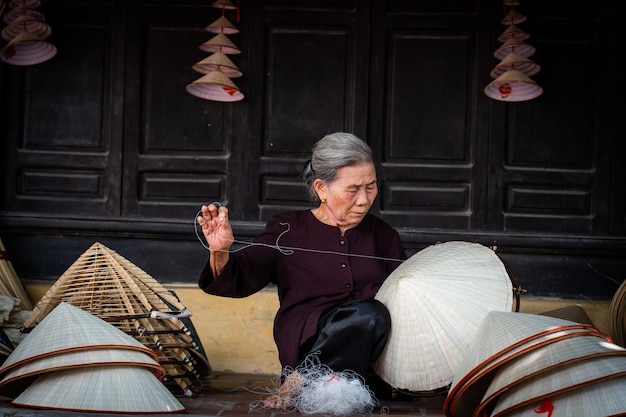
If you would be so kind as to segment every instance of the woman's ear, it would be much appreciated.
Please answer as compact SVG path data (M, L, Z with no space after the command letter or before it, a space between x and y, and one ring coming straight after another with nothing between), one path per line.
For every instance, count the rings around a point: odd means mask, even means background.
M325 200L326 198L326 185L324 181L318 178L314 180L313 186L320 200Z

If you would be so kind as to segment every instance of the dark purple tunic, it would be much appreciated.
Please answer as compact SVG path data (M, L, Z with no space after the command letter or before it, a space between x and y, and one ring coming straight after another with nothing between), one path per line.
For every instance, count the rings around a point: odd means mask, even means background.
M300 345L317 332L318 318L329 308L350 300L374 297L379 287L389 274L405 259L406 255L397 231L378 217L368 214L359 225L347 231L342 237L339 228L320 223L310 210L288 212L275 216L268 221L265 231L253 241L259 245L250 246L230 254L229 260L221 275L215 280L208 262L199 279L199 287L209 294L231 297L246 297L262 289L269 283L276 283L280 304L274 323L274 338L278 348L281 365L295 368L298 364Z

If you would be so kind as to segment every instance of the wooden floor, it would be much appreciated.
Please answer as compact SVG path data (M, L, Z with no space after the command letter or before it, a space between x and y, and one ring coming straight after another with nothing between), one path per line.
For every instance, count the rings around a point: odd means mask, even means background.
M255 374L215 373L206 378L201 391L195 397L177 396L178 400L186 407L185 413L149 414L153 416L157 415L170 416L203 416L242 417L257 414L271 416L278 416L287 414L298 416L303 414L296 412L279 412L275 410L265 410L258 406L259 402L267 396L268 392L276 386L275 377ZM413 397L394 394L390 399L382 400L380 406L373 409L368 415L401 416L427 416L444 417L443 406L444 397L440 395ZM0 397L0 416L25 417L84 417L110 416L119 414L84 412L72 412L56 410L43 410L12 406L9 399ZM310 417L317 414L305 414Z

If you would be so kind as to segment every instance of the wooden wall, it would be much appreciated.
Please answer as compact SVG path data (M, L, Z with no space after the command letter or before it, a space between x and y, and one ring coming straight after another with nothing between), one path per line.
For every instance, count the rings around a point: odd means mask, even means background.
M467 240L495 246L529 294L581 298L610 298L626 275L626 146L618 125L620 90L617 65L619 1L553 3L525 0L517 9L529 17L521 26L529 35L542 71L532 78L544 88L544 94L533 101L514 103L495 102L484 95L502 30L503 6L500 0L387 1L371 0L240 0L240 19L233 10L225 14L242 32L229 37L243 52L231 57L245 75L234 80L246 96L242 102L226 103L203 100L186 93L185 86L201 76L190 67L208 55L197 47L213 36L203 29L222 14L206 0L43 0L40 9L47 18L58 53L52 60L30 67L1 66L0 234L21 277L34 280L56 280L95 240L103 243L163 282L194 283L208 255L196 237L194 218L201 204L218 201L228 205L237 237L245 241L259 232L270 214L309 207L298 175L313 143L329 131L350 130L369 142L376 154L380 192L373 211L398 228L410 254L437 241Z

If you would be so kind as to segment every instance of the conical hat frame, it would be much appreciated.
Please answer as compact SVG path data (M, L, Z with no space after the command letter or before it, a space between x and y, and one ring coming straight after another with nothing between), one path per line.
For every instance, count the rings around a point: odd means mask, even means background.
M187 375L199 374L189 359L191 350L202 350L183 321L190 313L174 294L169 291L148 274L129 261L100 243L96 242L76 260L50 288L37 304L24 324L25 331L32 329L59 303L63 301L78 307L114 325L157 353L167 372L185 392L196 390L199 381L193 382Z

